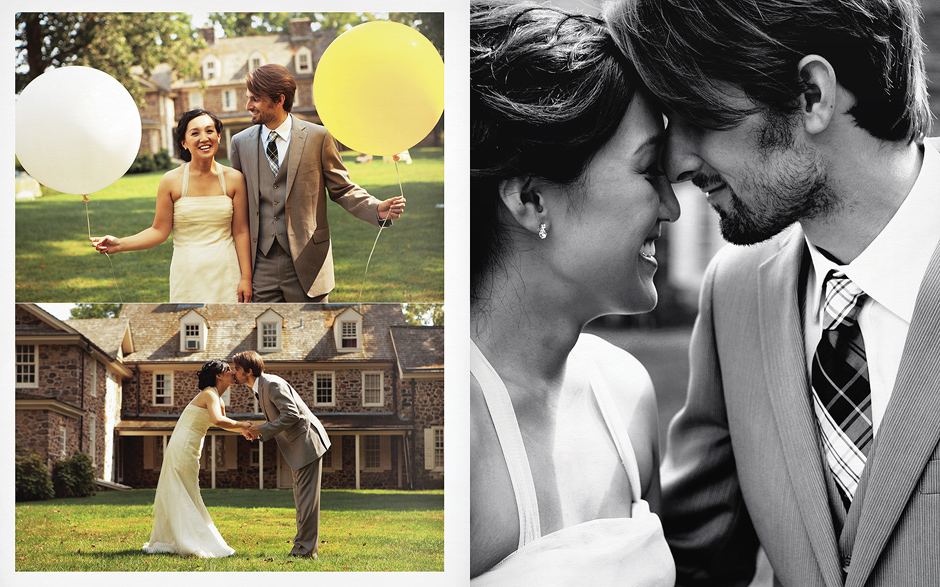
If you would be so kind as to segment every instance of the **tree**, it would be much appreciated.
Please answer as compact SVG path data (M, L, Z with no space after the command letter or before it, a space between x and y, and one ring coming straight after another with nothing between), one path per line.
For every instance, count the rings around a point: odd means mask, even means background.
M444 326L444 306L441 304L429 303L405 303L402 308L406 324L413 326Z
M263 34L273 34L289 32L291 19L308 17L315 28L334 29L340 32L367 21L385 20L375 13L365 12L360 13L352 12L337 13L315 12L294 12L286 13L260 12L220 13L209 13L209 23L221 25L225 36L243 36ZM411 13L389 13L386 18L391 21L405 24L417 30L426 36L443 56L443 13L409 12Z
M79 303L74 305L70 310L70 319L103 318L116 318L120 313L122 304L118 303Z
M93 67L111 75L123 85L141 106L143 94L138 79L132 72L137 65L147 77L160 63L168 63L180 78L194 77L198 72L197 66L190 57L193 52L205 46L204 41L192 27L190 15L183 13L103 13L25 12L16 14L15 48L16 52L15 90L18 94L33 80L49 68L76 65Z

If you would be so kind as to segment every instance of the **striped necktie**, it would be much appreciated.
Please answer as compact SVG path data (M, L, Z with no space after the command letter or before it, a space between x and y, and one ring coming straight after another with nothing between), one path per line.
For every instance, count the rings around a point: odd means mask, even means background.
M271 169L274 175L277 176L279 168L278 148L275 141L278 136L277 132L272 130L269 134L267 146L266 147L266 154Z
M871 394L864 342L857 321L858 314L868 296L842 273L834 270L827 275L825 286L826 301L822 335L813 359L812 370L812 383L815 412L825 450L827 462L847 510L850 506L866 463L873 436L871 417Z

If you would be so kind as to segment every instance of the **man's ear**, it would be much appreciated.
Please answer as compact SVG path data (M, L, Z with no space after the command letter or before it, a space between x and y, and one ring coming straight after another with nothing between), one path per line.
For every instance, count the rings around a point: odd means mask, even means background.
M539 193L538 182L529 177L516 177L501 181L498 188L501 199L506 208L520 226L534 235L538 234L543 224L548 225L548 216L547 203L544 197Z
M834 117L840 88L833 68L826 58L813 54L802 57L798 64L799 76L807 86L805 90L800 96L800 112L805 130L809 133L816 134L821 132L828 128Z

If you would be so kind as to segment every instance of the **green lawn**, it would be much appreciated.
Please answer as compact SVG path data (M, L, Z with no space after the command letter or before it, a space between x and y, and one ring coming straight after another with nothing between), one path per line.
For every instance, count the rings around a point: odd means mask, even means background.
M343 571L366 572L393 571L444 571L444 491L364 491L322 490L319 561L287 557L295 531L293 496L290 490L202 490L203 498L217 528L236 554L222 559L183 558L176 555L146 555L140 548L150 537L155 489L100 493L88 498L16 503L15 571L216 571Z
M88 222L93 236L108 234L126 237L152 225L157 188L164 171L127 175L111 186L89 196L88 209L80 196L64 194L43 188L43 196L35 201L16 203L16 302L166 302L169 295L168 275L172 251L172 235L164 244L149 250L103 256L95 251L88 240ZM366 274L366 263L380 229L356 219L335 203L328 206L337 287L330 294L330 302L360 302L373 302L443 302L444 241L443 149L423 148L412 151L413 165L398 164L403 193L407 200L405 213L391 228L382 230ZM369 164L355 164L355 154L346 152L344 156L351 178L381 200L401 195L394 164L383 164L380 158Z

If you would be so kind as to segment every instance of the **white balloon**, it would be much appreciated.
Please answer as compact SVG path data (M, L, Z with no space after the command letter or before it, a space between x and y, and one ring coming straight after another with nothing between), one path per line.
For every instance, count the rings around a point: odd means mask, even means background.
M126 89L113 76L89 67L69 66L48 71L36 78L21 92L16 101L15 126L16 155L25 170L41 184L64 193L86 195L103 189L121 178L134 161L139 150L142 131L138 107Z

